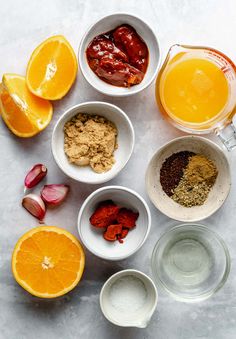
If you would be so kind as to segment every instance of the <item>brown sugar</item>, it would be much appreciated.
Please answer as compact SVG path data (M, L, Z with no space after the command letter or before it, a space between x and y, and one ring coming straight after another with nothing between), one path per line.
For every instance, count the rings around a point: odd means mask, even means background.
M117 129L115 125L104 117L97 115L92 115L83 113L79 113L64 125L64 150L70 163L73 163L79 166L90 166L95 172L100 173L110 170L115 162L114 156L114 152L117 147Z

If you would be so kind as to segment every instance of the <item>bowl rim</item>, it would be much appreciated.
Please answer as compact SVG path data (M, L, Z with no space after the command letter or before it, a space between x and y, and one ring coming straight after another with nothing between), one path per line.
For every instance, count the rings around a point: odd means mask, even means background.
M213 141L204 137L196 135L184 135L186 136L181 136L173 139L167 142L159 148L157 150L152 156L148 163L148 164L145 175L145 188L147 193L150 200L157 209L162 213L168 217L174 220L182 222L190 222L188 223L198 222L203 220L211 216L218 210L223 206L230 192L231 186L232 186L231 173L229 161L223 149L217 144ZM150 191L148 183L150 174L149 175L150 170L150 166L151 164L158 155L160 153L166 148L175 143L181 140L187 140L187 139L191 140L196 139L194 140L199 140L206 144L210 147L220 152L222 157L224 160L228 170L229 176L229 185L227 193L225 198L221 203L219 206L214 209L208 214L202 217L194 218L186 220L186 218L182 217L174 218L167 213L162 210L153 200L149 192Z
M54 126L51 138L51 150L55 161L58 166L64 174L73 179L79 182L90 184L92 185L101 184L111 180L119 174L120 172L126 165L130 159L133 152L134 147L135 143L135 135L134 128L130 119L126 113L119 107L113 104L103 101L86 101L81 103L73 105L66 110L59 118L56 122L55 126ZM127 123L129 128L131 139L131 145L130 151L127 155L127 157L123 164L119 169L119 170L114 172L112 176L108 178L98 179L95 181L90 181L77 178L75 175L68 174L64 169L64 167L59 160L57 156L56 146L55 139L55 134L62 120L73 111L81 107L85 107L90 105L97 106L105 106L110 108L116 114L120 115ZM118 132L119 130L117 126Z
M114 282L118 280L120 278L118 277L126 276L132 274L139 276L141 276L145 280L149 282L151 287L154 292L155 298L153 302L153 306L150 311L150 315L152 316L156 308L158 301L159 297L158 295L158 291L154 282L151 277L150 277L142 271L134 269L124 269L113 274L105 281L102 287L99 295L99 299L100 307L102 311L103 314L107 320L116 325L123 327L128 327L133 326L126 323L122 324L118 322L111 318L107 312L105 312L104 305L103 306L104 294L105 290L108 288L108 284L113 280Z
M91 193L84 201L80 208L77 219L77 229L81 240L84 245L91 253L100 258L110 261L117 261L125 259L133 255L134 254L142 247L146 240L150 232L151 226L151 215L150 210L145 200L135 191L127 187L114 185L110 185L112 186L106 186L99 188ZM87 242L83 236L81 231L81 227L80 225L82 216L85 208L92 199L99 193L103 191L109 191L112 190L110 191L117 190L123 191L129 193L133 195L139 200L140 200L143 205L147 215L147 229L143 238L139 245L131 252L128 254L118 256L120 257L115 257L103 255L97 252L92 248L88 246Z
M159 40L158 40L156 35L154 31L148 23L139 16L138 15L127 12L115 12L115 13L107 15L101 17L88 27L81 39L78 50L78 58L80 69L84 77L89 84L96 90L101 93L105 95L116 97L126 97L137 94L150 86L156 77L160 68L162 57ZM91 82L89 78L88 77L86 71L83 66L83 61L82 63L83 58L82 54L83 54L83 47L85 40L87 36L95 25L96 25L101 21L108 18L108 17L112 17L121 16L127 16L132 17L138 20L147 27L150 31L152 35L159 52L159 56L157 62L156 68L149 80L146 84L141 87L125 93L119 93L119 91L113 93L109 93L108 91L101 90L100 87L94 85L92 80ZM116 86L115 87L119 89L119 88L120 87Z
M203 224L192 222L188 223L184 223L178 224L174 226L169 227L166 231L161 234L154 247L152 252L151 259L151 265L152 275L157 286L159 286L164 290L170 294L175 300L183 302L193 303L202 301L208 299L223 287L227 280L231 269L231 259L230 255L229 250L223 238L216 232L207 226ZM219 283L212 290L198 295L193 297L181 296L170 289L168 287L160 278L154 264L156 254L161 243L163 239L166 235L178 230L185 229L183 228L190 230L194 229L201 230L205 232L214 236L214 237L221 246L225 255L225 266L224 273Z

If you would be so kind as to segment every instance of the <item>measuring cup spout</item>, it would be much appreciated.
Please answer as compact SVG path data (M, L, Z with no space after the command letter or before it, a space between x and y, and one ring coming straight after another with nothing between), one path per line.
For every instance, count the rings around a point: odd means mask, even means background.
M143 321L137 324L136 327L139 328L146 328L148 324L150 319Z
M139 321L136 325L136 327L141 328L146 328L150 321L153 314L155 310L154 308L153 311L146 316L147 317Z

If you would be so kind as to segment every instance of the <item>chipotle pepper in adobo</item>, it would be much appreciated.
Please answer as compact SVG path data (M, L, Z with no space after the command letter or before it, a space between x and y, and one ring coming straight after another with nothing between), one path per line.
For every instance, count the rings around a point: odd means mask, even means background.
M133 28L130 26L125 24L120 26L113 30L95 37L89 45L86 51L87 59L90 67L99 78L115 86L128 87L141 83L147 69L149 52L146 44Z

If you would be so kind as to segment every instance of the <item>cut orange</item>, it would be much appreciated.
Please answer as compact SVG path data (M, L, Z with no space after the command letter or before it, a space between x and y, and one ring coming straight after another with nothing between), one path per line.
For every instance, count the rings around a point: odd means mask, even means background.
M79 283L84 269L85 259L83 248L77 239L69 232L61 228L53 226L41 226L33 229L23 235L18 241L14 249L12 257L12 272L17 282L26 290L33 295L42 298L52 298L60 296L70 291Z
M9 129L16 135L22 137L30 137L36 135L45 128L51 120L53 111L52 105L49 101L39 98L31 93L28 89L26 84L25 77L14 74L3 74L2 83L0 86L0 110L2 114L2 117Z
M49 38L43 42L33 51L27 67L26 78L27 84L31 92L42 98L50 100L56 100L61 98L66 95L75 80L77 72L77 58L69 42L62 36L58 35Z

